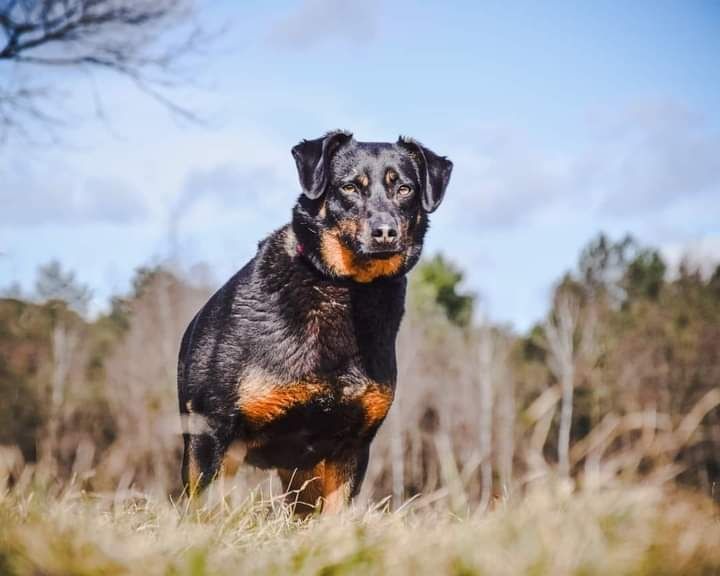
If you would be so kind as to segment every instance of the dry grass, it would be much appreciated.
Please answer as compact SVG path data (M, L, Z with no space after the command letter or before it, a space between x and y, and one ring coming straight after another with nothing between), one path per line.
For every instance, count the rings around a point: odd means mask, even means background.
M486 326L469 332L454 326L435 308L406 316L399 340L399 385L393 407L375 442L365 483L356 508L336 517L295 521L263 472L242 466L225 498L218 497L222 482L214 484L207 499L190 507L186 501L170 502L165 495L178 491L180 443L175 390L175 348L186 321L205 298L163 274L134 301L131 325L104 363L105 373L96 383L85 379L85 356L75 358L76 367L58 389L66 396L57 412L58 425L39 432L37 444L50 446L42 459L25 464L22 452L14 445L0 446L0 574L68 575L77 574L346 574L621 575L720 575L720 515L716 504L706 497L680 490L673 480L715 461L720 393L714 383L713 347L698 348L707 359L705 388L692 389L638 368L637 362L616 361L620 369L630 365L634 383L645 382L645 388L625 385L630 378L580 363L573 414L585 414L592 427L560 442L557 413L562 411L562 385L541 362L517 362L511 336ZM717 494L713 476L694 475L695 484ZM368 509L368 504L387 495L393 500ZM428 495L403 504L407 496L419 492ZM7 411L5 422L14 423L15 412ZM624 400L615 404L606 399L621 394ZM85 395L97 385L97 398ZM556 482L563 470L568 480Z
M485 514L451 513L442 501L416 500L395 513L378 509L348 511L341 516L294 521L279 497L258 490L242 500L232 494L224 500L208 501L194 508L145 496L95 495L68 490L53 498L45 491L25 489L0 495L0 573L60 575L83 574L324 574L484 574L496 576L524 574L575 575L720 575L720 517L712 501L673 489L641 485L574 491L552 483L535 487L515 502L499 502Z

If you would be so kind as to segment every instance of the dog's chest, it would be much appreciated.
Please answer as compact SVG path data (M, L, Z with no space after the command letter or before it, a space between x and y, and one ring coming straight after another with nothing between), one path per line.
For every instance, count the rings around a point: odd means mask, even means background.
M275 324L266 346L259 347L255 363L270 372L290 375L292 380L306 379L307 374L330 374L344 376L351 387L362 386L365 379L383 382L394 380L395 353L394 343L402 310L392 298L385 298L384 294L321 282L299 287L291 286L278 294L276 309L281 310L282 321ZM359 376L351 378L349 374L356 367L363 373Z
M348 293L343 290L314 286L308 301L300 310L301 321L297 325L290 324L291 329L297 336L294 343L303 350L306 357L315 361L314 370L333 370L335 366L346 362L357 355L358 345L356 338L355 322L352 316L352 302Z
M339 452L351 450L369 442L386 416L393 400L396 372L394 342L400 315L393 302L370 290L362 291L334 285L304 284L281 290L276 308L282 311L283 321L267 347L259 348L260 353L248 363L238 381L236 406L242 423L241 428L247 447L247 461L260 467L308 468L321 459L336 457Z

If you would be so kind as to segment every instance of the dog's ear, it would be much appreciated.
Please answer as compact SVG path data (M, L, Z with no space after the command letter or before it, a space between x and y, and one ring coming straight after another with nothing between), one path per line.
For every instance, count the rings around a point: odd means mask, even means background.
M417 161L420 169L420 175L424 188L421 198L423 208L428 212L433 212L441 204L450 179L453 163L445 157L439 156L413 139L401 135L398 140L398 144L409 151Z
M304 194L311 199L317 199L324 193L327 183L329 161L334 153L343 145L352 139L352 133L345 131L334 131L327 133L324 137L311 140L304 140L292 148L292 154L295 160L302 189Z

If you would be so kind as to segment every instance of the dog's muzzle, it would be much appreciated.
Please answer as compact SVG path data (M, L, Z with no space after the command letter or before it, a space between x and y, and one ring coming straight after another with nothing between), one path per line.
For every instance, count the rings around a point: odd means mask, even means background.
M388 215L378 215L369 222L370 240L368 248L370 252L395 252L399 247L399 233L398 226L394 218Z

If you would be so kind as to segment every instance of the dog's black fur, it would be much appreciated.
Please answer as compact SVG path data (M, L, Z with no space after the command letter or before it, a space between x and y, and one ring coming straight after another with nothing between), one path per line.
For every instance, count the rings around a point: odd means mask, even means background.
M184 423L183 481L191 494L205 486L225 466L230 446L240 445L247 462L261 468L277 468L287 490L299 488L305 480L316 478L314 487L306 485L302 499L312 505L320 497L327 509L338 508L358 492L366 469L370 444L392 401L396 379L395 340L404 308L406 274L418 260L428 225L428 215L442 202L453 164L410 139L400 138L397 143L358 143L348 132L332 132L321 138L302 142L292 149L303 191L293 211L292 223L274 232L260 244L256 256L224 285L195 316L184 334L179 357L178 386L180 408Z

